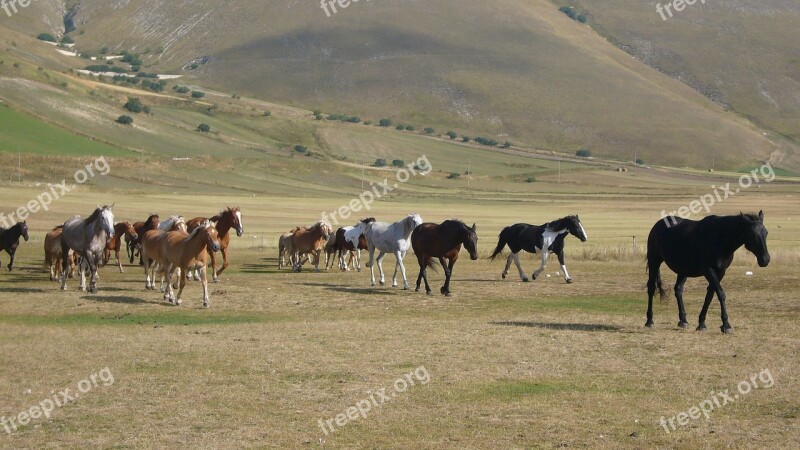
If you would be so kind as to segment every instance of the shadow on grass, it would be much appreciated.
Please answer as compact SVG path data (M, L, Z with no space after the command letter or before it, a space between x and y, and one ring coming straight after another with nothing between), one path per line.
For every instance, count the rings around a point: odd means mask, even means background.
M13 293L44 293L48 292L47 290L38 288L6 287L0 287L0 292Z
M92 296L87 296L81 297L82 300L100 302L110 303L131 304L138 304L153 303L137 297L121 296L90 295Z
M538 328L544 329L555 330L584 331L596 331L617 332L622 330L622 328L613 325L591 324L580 324L558 323L530 322L520 321L505 321L501 322L491 322L492 325L511 326Z
M404 293L413 293L413 290L405 291L401 288L381 287L376 286L376 287L361 288L332 285L324 283L310 283L299 283L304 286L320 287L326 290L343 293L369 295L401 295Z

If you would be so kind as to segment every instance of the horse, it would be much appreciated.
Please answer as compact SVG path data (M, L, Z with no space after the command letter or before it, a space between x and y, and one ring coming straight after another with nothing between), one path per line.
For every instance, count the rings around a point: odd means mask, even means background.
M161 257L161 264L167 274L167 291L164 298L172 304L181 305L181 297L186 284L186 278L180 273L188 273L195 270L199 272L200 277L203 287L203 306L207 308L210 306L207 279L206 275L209 255L221 250L221 244L218 231L212 223L207 220L199 225L190 233L183 231L173 231L167 232L163 242ZM173 289L172 277L176 272L180 283L180 288L176 299Z
M62 258L61 290L67 290L67 274L70 261L70 249L82 257L79 268L80 278L79 290L86 290L86 270L88 269L90 276L89 292L93 294L97 293L97 268L109 239L114 238L114 216L112 211L114 204L110 206L98 206L95 210L87 219L83 220L78 216L74 217L63 224L63 230L61 236Z
M282 234L279 238L279 269L282 269L286 264L286 260L292 261L292 258L295 252L292 246L292 237L295 232L301 229L305 229L305 227L297 227L287 232Z
M127 247L127 251L129 259L129 263L133 265L137 250L140 258L140 265L144 265L141 255L141 251L142 241L146 232L153 230L158 229L160 222L158 214L151 214L145 222L137 222L133 224L135 230L137 235L137 239L130 239L127 234L125 238Z
M338 252L338 260L340 269L344 271L348 271L351 264L355 261L355 269L359 272L361 271L360 256L360 251L369 249L364 234L367 224L375 221L375 218L368 218L359 222L356 226L341 227L337 230L336 234L331 237L326 245L326 270L328 270L334 260L333 255ZM349 261L345 262L346 254L349 254Z
M419 214L412 214L393 224L382 222L373 222L368 225L365 232L370 257L365 266L370 268L371 280L371 286L375 287L375 279L373 267L376 260L374 251L378 250L377 264L379 269L381 285L385 285L385 277L381 262L387 253L393 253L396 258L396 263L392 286L397 287L397 273L399 267L404 281L404 290L409 290L405 267L402 261L411 245L410 237L415 228L424 222Z
M507 277L512 261L515 263L523 282L529 281L521 266L518 253L522 250L535 254L540 254L541 260L541 266L532 275L533 280L537 279L545 269L549 255L553 253L557 255L566 283L571 284L573 280L568 273L564 258L564 242L567 235L571 234L583 242L588 241L588 236L578 216L572 215L555 221L546 223L540 226L521 223L504 228L500 234L497 246L490 259L494 260L503 250L507 244L511 251L502 275L503 280Z
M431 290L427 277L427 268L433 264L432 259L437 258L444 269L446 278L443 286L439 291L446 296L451 296L450 285L453 268L458 258L462 245L465 247L473 261L478 260L476 225L469 227L463 222L458 220L447 220L440 225L433 223L425 223L417 227L411 237L412 247L417 257L420 268L420 272L416 284L416 292L420 291L421 283L424 279L427 295L431 295ZM444 264L447 258L448 263Z
M229 266L227 249L229 245L230 239L229 231L233 228L236 232L237 237L241 237L244 232L242 214L239 207L228 207L217 215L208 219L201 217L194 218L187 222L187 230L191 232L206 221L209 220L214 223L219 235L220 246L220 250L223 260L223 265L217 272L216 259L215 254L211 252L211 262L213 270L213 281L216 283L220 281L219 277L225 270ZM195 279L197 279L197 272L195 272ZM187 277L191 276L187 272Z
M332 227L323 221L321 221L309 227L305 228L300 228L291 235L291 247L292 253L290 257L290 261L294 271L299 272L302 270L302 256L309 254L314 257L313 263L317 272L321 271L319 268L321 257L321 253L326 242L330 237L333 232Z
M56 226L53 230L46 234L44 243L45 257L45 266L49 271L50 281L60 281L62 268L61 262L62 256L61 239L61 235L63 231L63 226ZM74 252L69 252L73 255L69 260L69 270L68 274L69 278L74 278L74 269L76 256Z
M26 242L29 240L27 222L23 221L17 223L8 229L0 227L0 251L6 250L10 257L10 262L7 267L9 271L12 271L15 258L16 251L20 243L19 240L21 236Z
M125 273L120 259L121 241L123 236L130 242L134 241L139 237L134 227L128 222L120 222L115 225L114 229L115 231L114 238L109 240L104 251L103 260L103 265L107 265L110 259L111 253L113 250L114 252L120 273Z
M161 277L160 290L164 293L164 278L166 275L163 266L159 267L161 259L164 240L169 231L187 231L185 220L180 216L173 216L159 224L156 230L147 231L142 239L141 256L144 262L144 266L146 279L146 289L151 290L155 290L155 271L160 268Z
M648 290L648 306L646 327L653 328L653 297L657 288L662 301L666 300L666 293L663 288L660 273L661 264L665 262L670 269L678 275L674 290L678 305L679 315L679 328L688 328L683 300L684 284L688 278L705 277L708 282L706 297L699 316L699 324L696 330L703 331L707 329L705 323L707 313L715 293L720 303L722 324L721 331L726 334L732 333L732 328L729 322L726 307L726 295L721 284L727 270L733 260L735 252L742 246L755 255L759 266L767 267L770 261L770 255L767 248L767 238L768 232L763 222L764 214L761 210L758 215L742 214L731 216L709 216L697 221L670 216L658 221L652 228L648 238L647 265L649 274L647 286Z

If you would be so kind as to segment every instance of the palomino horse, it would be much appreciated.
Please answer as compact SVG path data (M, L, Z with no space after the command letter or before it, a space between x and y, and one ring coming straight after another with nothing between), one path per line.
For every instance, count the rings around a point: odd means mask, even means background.
M181 305L181 297L186 284L186 278L180 274L198 270L203 287L203 306L207 308L210 304L207 279L207 268L209 255L221 250L221 245L217 230L210 221L206 221L195 227L191 234L184 231L169 231L163 241L163 247L161 257L161 263L167 274L167 291L164 298L172 304ZM181 285L176 299L173 291L172 278L176 271Z
M674 289L679 311L679 328L688 328L683 299L683 290L687 278L705 277L708 282L706 297L699 318L698 331L706 331L705 319L715 293L720 303L722 324L721 331L727 334L732 332L726 309L726 295L720 283L733 260L735 252L742 246L755 255L759 266L766 267L770 261L770 255L767 248L767 238L768 232L763 223L763 210L758 215L742 214L731 216L709 216L699 221L688 220L671 216L666 217L656 223L649 234L647 256L649 277L647 285L648 293L647 327L653 327L653 295L658 288L661 300L666 300L666 293L663 288L660 273L661 263L666 262L667 266L678 275Z
M223 260L223 264L221 268L217 270L215 253L211 253L211 262L213 270L213 282L219 282L219 277L229 265L227 251L230 241L230 236L229 231L233 228L236 232L237 237L241 237L244 232L242 214L239 207L232 208L228 207L226 209L209 219L199 217L191 220L187 222L187 228L190 233L195 229L206 221L209 220L213 223L219 234L220 250ZM195 280L199 273L195 272ZM191 276L187 272L187 277Z
M139 253L140 261L140 265L144 265L141 256L141 251L142 241L146 232L149 231L158 229L160 223L158 214L151 214L145 222L137 222L133 224L135 230L137 235L137 239L130 239L127 234L125 237L127 247L127 251L129 259L129 263L133 264L137 252Z
M79 290L86 290L86 272L88 268L90 275L89 293L97 293L97 268L109 239L114 238L114 217L112 211L113 205L98 207L87 219L83 220L77 216L64 223L61 237L62 257L62 290L67 290L67 274L70 262L70 249L81 256L81 260L79 269L80 279Z
M474 224L471 229L463 222L456 220L447 220L440 225L432 223L425 223L416 228L412 236L412 246L418 260L420 271L416 285L416 292L420 291L421 280L424 280L427 294L431 295L432 290L429 285L427 277L427 268L433 264L432 259L437 258L444 269L446 278L445 282L440 291L445 296L451 296L450 285L453 267L458 259L462 244L467 250L473 262L478 259L476 225ZM447 265L445 259L449 260Z
M162 257L162 252L165 238L169 231L181 231L186 232L186 223L182 216L173 216L158 225L158 229L146 232L142 241L141 254L144 264L146 279L146 289L151 290L155 290L155 273L158 268L161 274L160 287L160 291L165 292L164 281L166 274L160 264Z
M376 248L379 252L377 260L380 276L380 284L385 285L385 277L381 262L387 253L393 253L397 260L393 277L393 287L397 287L397 277L398 267L402 274L405 290L409 289L403 259L411 245L410 237L415 228L424 222L419 214L412 214L393 224L382 222L373 222L368 225L365 232L370 258L366 265L370 269L371 277L371 286L375 286L375 279L373 267L376 259L375 254Z
M45 255L45 263L46 267L49 271L51 281L59 281L61 277L62 266L61 262L62 256L61 239L61 235L63 231L63 226L58 226L48 233L45 237L44 245ZM68 276L74 279L74 269L76 256L74 252L69 252L73 255L69 260L70 264Z
M104 251L103 260L103 265L107 265L110 259L111 253L113 251L115 255L117 263L120 273L124 273L122 263L120 259L121 241L124 235L126 240L130 242L135 241L138 237L136 230L129 222L120 222L115 225L114 230L115 230L113 239L110 239Z
M15 258L16 251L19 245L19 240L21 236L26 242L29 240L27 223L26 222L20 222L8 229L0 227L0 251L6 250L10 257L10 262L7 267L9 271L12 271Z
M585 242L589 239L578 216L574 215L538 226L520 223L505 228L500 234L497 246L490 259L494 260L504 249L507 244L511 250L502 276L503 280L507 277L512 261L516 264L521 279L524 283L529 281L522 268L519 259L519 252L523 250L535 254L540 254L541 260L541 266L532 275L533 280L537 279L545 269L549 255L555 252L560 263L564 278L567 283L573 282L567 270L564 258L564 240L568 233Z
M296 230L291 237L291 247L292 253L290 257L290 261L294 271L300 272L302 268L302 262L301 258L305 255L310 254L313 258L313 262L317 272L321 271L319 267L322 253L324 246L333 232L332 227L325 222L321 221L309 227Z

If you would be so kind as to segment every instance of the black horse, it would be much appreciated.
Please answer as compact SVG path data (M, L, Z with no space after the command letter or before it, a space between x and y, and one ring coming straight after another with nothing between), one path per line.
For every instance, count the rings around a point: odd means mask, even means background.
M8 229L0 227L0 251L5 250L10 256L10 262L7 267L9 271L12 271L15 258L16 251L20 243L19 240L22 236L26 242L29 240L27 223L26 222L20 222Z
M722 323L721 329L722 333L731 333L732 329L729 323L725 304L726 296L720 284L733 260L735 251L744 245L746 249L754 254L760 267L765 267L771 262L766 240L768 232L763 223L763 210L758 215L742 214L731 216L709 216L699 221L688 220L675 217L666 217L655 224L649 235L647 256L649 276L648 283L648 306L646 327L653 327L653 297L657 288L662 300L666 300L666 293L662 286L660 267L663 262L678 275L674 289L679 311L679 327L688 328L683 300L684 285L688 277L705 277L709 283L704 304L700 313L697 331L706 330L705 318L715 292L720 303Z
M541 267L531 275L535 281L545 269L548 257L552 252L557 255L566 283L573 283L569 275L564 260L564 241L568 233L584 242L588 241L588 237L578 215L573 215L538 226L520 223L505 228L499 235L499 241L495 250L490 259L494 260L503 250L507 244L511 250L511 255L508 256L506 265L502 275L503 280L507 277L512 261L516 264L521 278L524 283L529 281L520 264L518 253L522 250L532 253L541 255Z
M414 230L411 239L413 248L418 260L420 271L416 286L416 292L420 291L421 282L424 280L427 294L430 295L432 291L429 285L427 277L427 268L433 264L432 259L437 257L445 272L446 280L440 291L444 296L450 296L450 284L453 268L458 258L462 244L467 249L473 262L478 259L477 244L478 240L475 223L471 228L462 222L457 220L447 220L440 225L432 223L423 223ZM445 259L449 260L446 265Z

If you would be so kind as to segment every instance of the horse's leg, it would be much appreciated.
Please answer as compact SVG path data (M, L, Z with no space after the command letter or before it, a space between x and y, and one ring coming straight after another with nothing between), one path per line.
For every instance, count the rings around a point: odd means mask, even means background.
M81 261L79 268L80 275L79 290L84 291L86 290L86 276L85 272L88 266L88 257L86 252L84 252Z
M98 263L102 256L98 254L96 258L95 255L91 255L92 257L87 262L88 267L90 276L89 291L90 293L95 294L98 292L97 283L99 278L98 269Z
M385 253L381 251L376 259L376 261L379 271L380 279L379 281L381 285L385 285L385 274L382 265L383 258L385 257Z
M356 268L357 272L360 272L361 270L361 249L356 249L355 253L356 257Z
M547 260L549 256L549 252L545 249L543 249L541 253L541 264L540 268L535 271L532 276L533 280L539 279L538 278L545 269L547 264Z
M169 265L165 270L167 278L167 287L164 292L163 299L171 304L175 303L174 302L174 293L172 283L171 283L173 275L175 275L175 266Z
M216 270L216 258L213 251L211 252L211 256L213 272L213 282L217 284L220 280L220 275L226 270L229 265L227 252L228 250L227 246L221 247L220 251L222 255L223 260L223 264L219 271ZM202 280L202 274L201 277Z
M521 266L519 255L519 252L515 253L513 253L509 256L512 257L515 264L518 270L520 277L523 282L529 282L529 279L525 274Z
M708 273L706 277L711 285L713 286L720 304L721 310L721 316L722 322L721 331L726 334L731 334L733 330L729 322L726 305L726 294L721 285L721 281L726 273L722 272L718 275L713 269L709 269Z
M184 267L179 267L178 272L179 276L178 277L180 283L179 286L179 290L175 302L176 305L179 306L182 304L182 299L181 301L183 291L185 287L187 279L179 274L184 273L188 273L188 268ZM207 283L205 280L205 273L202 277L204 288L205 290ZM201 270L205 271L205 267Z
M424 256L421 254L417 254L417 258L420 270L416 283L415 292L419 292L420 290L421 284L424 277L425 271L427 267Z
M563 274L566 283L571 284L573 281L569 275L567 268L565 264L564 253L563 248L557 252L557 255Z
M405 267L403 262L406 252L397 252L396 255L398 258L397 264L399 267L403 278L404 286L404 290L409 290L410 288L407 280L407 276ZM397 285L396 281L394 281L394 285Z
M13 271L13 266L15 258L16 249L12 249L10 248L6 250L7 252L10 256L10 263L8 264L8 268L9 272Z
M679 312L679 321L678 325L680 328L687 329L688 327L688 323L686 319L686 315L685 308L683 300L683 296L684 288L687 277L679 274L675 285L674 290L678 306Z
M70 250L67 246L62 244L62 259L61 263L62 267L61 278L62 283L61 286L61 290L67 290L67 274L70 265L71 255L69 254Z
M707 329L705 322L706 316L711 303L713 299L715 293L715 289L710 281L707 288L707 292L704 303L699 316L698 325L695 331L706 331Z
M506 264L504 269L501 275L502 279L506 279L507 276L511 265L514 260L514 255L512 252L507 258Z
M447 264L446 258L440 256L439 261L442 266L445 273L445 283L440 290L441 293L446 296L450 296L449 285L452 271L452 263Z
M120 250L119 248L115 250L115 255L116 259L120 272L120 273L124 273L124 271L122 263L120 257Z
M205 266L204 266L198 271L200 275L200 280L202 284L203 288L203 306L206 308L210 307L210 303L208 285L207 274L207 270Z

